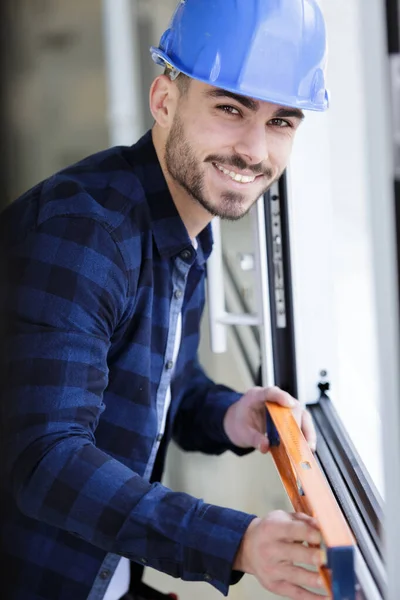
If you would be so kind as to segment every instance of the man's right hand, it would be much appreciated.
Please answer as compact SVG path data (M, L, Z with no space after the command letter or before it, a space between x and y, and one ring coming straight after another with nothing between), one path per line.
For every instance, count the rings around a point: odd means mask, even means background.
M324 552L319 548L306 547L303 543L319 546L321 542L321 537L315 520L305 514L297 513L290 514L283 511L274 511L265 518L257 518L252 521L244 536L235 560L233 569L254 575L264 588L276 594L281 595L291 600L314 600L322 597L304 589L303 585L315 589L325 589L319 574L296 565L303 564L318 567L324 564L325 560Z

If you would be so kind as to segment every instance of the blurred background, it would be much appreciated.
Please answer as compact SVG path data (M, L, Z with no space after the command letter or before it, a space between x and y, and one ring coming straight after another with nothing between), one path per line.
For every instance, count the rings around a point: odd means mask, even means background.
M294 284L296 305L300 400L309 401L316 399L320 371L326 370L332 383L332 396L346 426L377 486L383 494L378 394L379 380L375 343L374 303L372 289L370 231L366 199L368 160L366 151L368 118L363 100L365 94L362 19L362 0L320 0L327 19L330 42L329 86L333 97L329 115L308 115L296 146L290 171L293 240ZM175 7L177 0L104 0L14 0L3 5L3 107L2 162L4 170L0 183L0 208L39 181L83 157L112 145L118 128L126 133L123 143L131 144L152 125L147 98L151 82L161 71L151 60L149 47L157 43ZM270 457L255 454L239 459L229 454L216 458L185 454L171 446L164 483L178 491L185 491L213 503L263 515L274 509L291 509ZM254 331L228 330L228 352L216 355L210 352L208 322L206 309L200 356L207 373L216 380L243 392L252 386L260 358L259 338ZM238 223L221 224L227 298L232 311L244 304L254 311L255 297L254 247L250 219L246 217ZM211 600L221 595L207 584L185 584L148 570L145 579L163 591L175 591L182 599ZM230 593L232 600L272 600L276 597L262 590L254 579L246 576ZM130 31L125 53L126 64L112 48L116 30L110 19L110 9L120 16L121 27ZM113 75L119 69L125 69L127 94L118 111ZM361 406L363 413L362 428L359 419Z

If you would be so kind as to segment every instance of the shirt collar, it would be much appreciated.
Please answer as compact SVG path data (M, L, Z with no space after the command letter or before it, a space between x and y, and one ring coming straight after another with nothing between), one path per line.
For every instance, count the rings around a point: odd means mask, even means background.
M160 255L167 258L175 256L187 248L192 247L192 243L185 226L177 210L170 193L158 159L152 138L152 133L150 129L130 150L130 159L135 173L140 181L150 210L153 236ZM197 255L197 262L203 265L211 253L213 241L211 223L197 237L198 247L193 256Z

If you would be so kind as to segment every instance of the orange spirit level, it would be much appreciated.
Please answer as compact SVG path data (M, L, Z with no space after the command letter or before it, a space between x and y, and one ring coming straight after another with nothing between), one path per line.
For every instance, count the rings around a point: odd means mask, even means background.
M268 414L268 435L271 446L271 453L287 493L295 511L311 515L318 523L326 549L328 562L326 567L321 568L321 574L326 584L327 591L333 600L356 600L356 584L354 568L354 559L356 542L337 502L290 408L285 408L273 403L266 403Z

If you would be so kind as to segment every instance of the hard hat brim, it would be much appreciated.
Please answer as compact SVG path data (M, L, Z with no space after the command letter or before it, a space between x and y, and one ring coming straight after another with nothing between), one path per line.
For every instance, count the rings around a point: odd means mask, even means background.
M281 98L273 93L260 94L254 91L241 89L235 86L227 85L222 82L215 81L215 87L257 100L291 108L297 108L303 110L309 110L317 112L325 112L329 107L329 93L326 89L323 103L312 103L306 100L302 101L294 97L292 102L290 98ZM156 64L176 70L186 75L191 78L202 82L211 85L210 81L205 78L195 76L186 70L183 66L176 63L161 49L153 46L150 49L152 59Z

